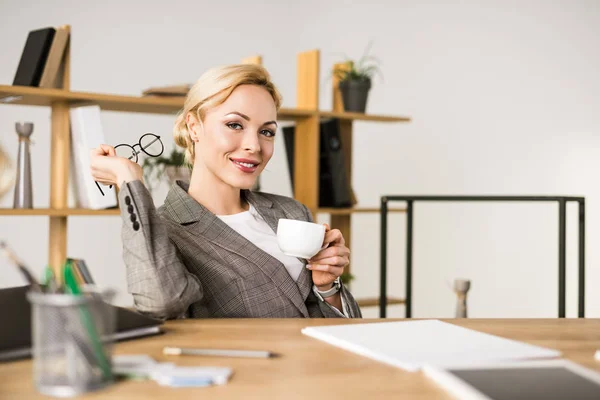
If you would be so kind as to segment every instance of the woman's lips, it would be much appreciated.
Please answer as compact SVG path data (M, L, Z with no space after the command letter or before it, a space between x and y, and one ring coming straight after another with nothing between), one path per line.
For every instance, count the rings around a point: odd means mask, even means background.
M254 161L256 160L242 159L230 159L235 166L243 172L248 173L252 173L256 171L260 162Z

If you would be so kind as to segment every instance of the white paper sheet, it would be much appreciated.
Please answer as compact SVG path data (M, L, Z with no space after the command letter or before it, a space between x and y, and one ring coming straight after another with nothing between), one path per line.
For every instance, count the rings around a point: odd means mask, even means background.
M410 371L417 371L426 364L444 367L467 365L485 361L510 361L552 358L562 355L559 351L532 345L487 334L437 320L420 320L418 321L402 321L310 327L302 328L302 333L346 350Z

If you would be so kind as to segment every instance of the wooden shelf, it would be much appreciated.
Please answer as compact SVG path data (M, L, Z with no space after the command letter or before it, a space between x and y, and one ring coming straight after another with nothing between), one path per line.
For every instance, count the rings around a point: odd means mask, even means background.
M375 298L370 298L356 299L357 302L360 307L370 307L379 306L379 298L377 297L373 297ZM405 304L405 299L387 297L387 305L394 305Z
M71 105L98 104L104 110L111 111L168 114L175 114L183 107L184 97L167 97L147 96L143 97L69 91L60 89L50 89L22 86L0 85L0 103L17 105L50 106L55 102L67 102ZM284 121L296 121L318 115L322 117L334 117L346 120L389 122L408 122L411 118L373 115L358 113L319 111L319 112L306 109L288 108L280 108L278 119Z
M356 207L354 208L320 208L316 209L314 213L324 213L334 215L348 215L356 213L379 213L381 209L377 208ZM389 208L388 211L389 212L403 213L406 212L406 208Z
M51 106L53 102L65 101L72 105L97 104L104 110L111 111L168 114L175 114L183 107L184 97L164 97L148 96L142 97L68 91L59 89L45 89L33 87L0 85L0 102L7 104L43 106ZM278 119L292 121L313 116L315 112L304 110L281 108Z
M375 115L351 112L342 112L320 111L319 114L321 117L334 118L338 118L344 120L362 121L383 122L410 122L411 120L409 117L395 116Z
M52 209L48 208L28 209L15 209L5 208L0 210L0 215L5 216L94 216L119 215L121 210L117 209L95 210L74 208L68 209Z
M75 208L67 209L52 209L48 208L28 209L22 209L0 208L0 215L7 216L104 216L119 215L121 210L117 209L96 210ZM348 215L356 213L378 213L381 211L377 208L318 208L315 213L324 213L334 215ZM405 208L392 208L387 211L392 212L402 213L406 212Z

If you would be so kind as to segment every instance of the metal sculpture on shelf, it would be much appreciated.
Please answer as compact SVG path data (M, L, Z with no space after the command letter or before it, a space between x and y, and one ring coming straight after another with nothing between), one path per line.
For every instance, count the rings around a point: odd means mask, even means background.
M18 157L17 166L17 176L14 194L14 208L33 208L33 197L31 171L30 141L30 137L33 132L33 123L27 122L16 122L15 128L19 137Z
M455 315L456 318L467 318L467 301L466 303L467 293L471 286L471 281L469 280L456 279L454 282L454 291L457 296L457 301Z

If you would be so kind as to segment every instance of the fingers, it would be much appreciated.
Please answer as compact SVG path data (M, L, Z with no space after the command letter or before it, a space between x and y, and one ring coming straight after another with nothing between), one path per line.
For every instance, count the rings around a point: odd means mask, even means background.
M333 243L339 245L344 245L345 241L341 232L339 229L335 229L327 231L326 232L324 240L324 243L330 244Z
M337 267L341 267L343 268L349 264L349 260L348 257L340 256L332 256L334 257L321 258L323 259L315 260L310 262L310 265L323 265Z
M313 271L320 271L329 273L337 277L341 276L342 275L344 271L344 267L332 265L318 264L310 264L306 266L308 267L307 268Z
M319 252L314 256L310 260L310 262L320 262L325 259L337 256L342 257L349 258L350 251L347 247L343 246L332 246L334 247L329 247Z
M91 174L95 181L105 185L110 185L115 183L113 174L107 173L97 169L92 168L91 170Z
M102 144L101 145L91 150L91 155L94 156L94 155L99 156L116 156L116 152L113 146Z

